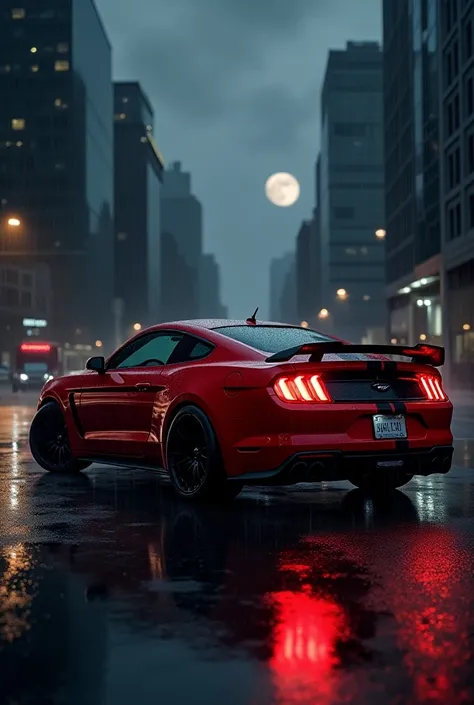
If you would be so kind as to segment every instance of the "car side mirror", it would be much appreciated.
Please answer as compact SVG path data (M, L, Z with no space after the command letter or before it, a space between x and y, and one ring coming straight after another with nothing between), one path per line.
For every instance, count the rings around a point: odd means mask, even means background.
M101 356L96 356L88 359L86 365L86 369L94 371L100 374L105 374L105 358Z

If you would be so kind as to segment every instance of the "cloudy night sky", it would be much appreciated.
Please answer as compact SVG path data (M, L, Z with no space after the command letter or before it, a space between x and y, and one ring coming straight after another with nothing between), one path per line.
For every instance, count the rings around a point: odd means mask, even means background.
M381 0L166 0L96 0L114 48L114 79L140 81L155 109L155 137L167 162L178 160L192 173L193 190L204 206L204 250L215 253L221 267L222 297L231 317L247 317L258 304L264 317L268 311L269 267L271 258L292 250L300 221L311 216L314 200L314 168L319 142L319 94L329 49L344 48L346 40L381 40ZM301 199L292 208L277 208L265 199L264 186L267 176L276 171L290 171L301 183Z

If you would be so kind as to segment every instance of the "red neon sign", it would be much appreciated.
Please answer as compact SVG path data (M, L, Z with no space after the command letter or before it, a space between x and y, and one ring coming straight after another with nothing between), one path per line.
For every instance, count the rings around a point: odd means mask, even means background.
M22 344L20 348L22 352L40 352L45 353L51 351L51 346L48 344Z

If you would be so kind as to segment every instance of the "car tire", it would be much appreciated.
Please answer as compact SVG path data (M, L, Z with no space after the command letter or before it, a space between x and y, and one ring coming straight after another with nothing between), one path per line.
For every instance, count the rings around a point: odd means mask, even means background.
M64 416L59 406L54 402L48 402L37 411L30 426L29 439L30 449L35 461L46 471L65 474L79 472L90 466L92 463L77 460L73 455L71 450Z
M221 503L235 499L244 486L238 481L227 479L220 450L214 429L205 413L196 405L187 405L179 409L170 424L166 438L166 464L173 488L182 499L214 501Z
M372 473L360 473L351 476L347 479L358 488L367 494L376 495L382 495L387 494L407 484L412 479L413 475L409 474L395 472L387 473L386 472L378 474Z

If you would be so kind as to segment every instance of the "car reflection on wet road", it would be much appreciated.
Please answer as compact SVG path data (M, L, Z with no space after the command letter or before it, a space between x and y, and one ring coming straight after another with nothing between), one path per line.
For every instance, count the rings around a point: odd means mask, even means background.
M449 475L416 480L384 502L367 500L348 483L245 491L230 508L193 507L176 499L160 474L94 466L82 476L65 478L44 474L31 460L26 441L32 407L0 405L0 700L6 704L129 705L202 703L208 705L330 705L338 703L434 703L457 705L474 702L473 636L474 632L474 440L468 439L474 425L467 417L456 421L455 467Z

